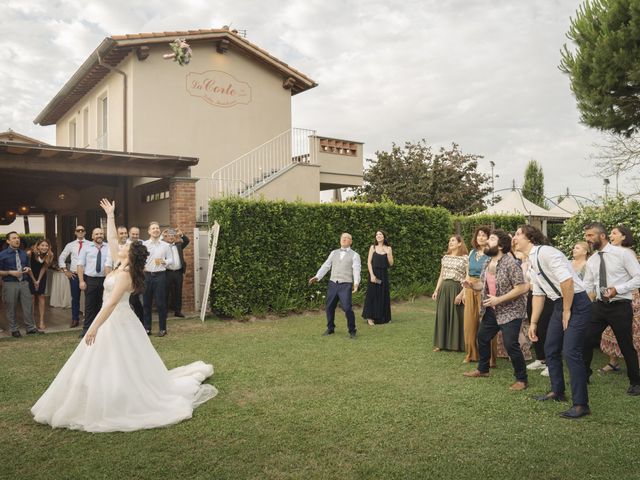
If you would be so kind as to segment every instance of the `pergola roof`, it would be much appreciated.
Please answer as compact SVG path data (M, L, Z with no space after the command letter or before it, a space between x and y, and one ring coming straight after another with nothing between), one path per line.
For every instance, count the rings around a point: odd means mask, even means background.
M282 74L285 79L291 79L292 83L290 87L293 95L318 86L315 81L247 40L236 32L225 28L221 29L211 29L119 35L105 38L92 54L84 62L70 79L35 119L34 123L45 126L54 124L110 72L108 68L101 66L100 62L115 67L136 48L157 44L167 44L178 38L185 38L191 45L195 43L214 42L223 40L233 47Z
M197 164L199 159L192 157L173 156L77 148L61 147L42 144L19 143L0 141L0 172L7 169L14 170L46 172L62 172L72 174L111 175L137 177L149 177L168 178L179 174L183 175L188 168Z

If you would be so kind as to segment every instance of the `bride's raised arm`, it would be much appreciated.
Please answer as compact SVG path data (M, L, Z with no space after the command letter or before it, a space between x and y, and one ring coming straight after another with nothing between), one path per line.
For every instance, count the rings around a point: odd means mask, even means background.
M115 201L111 202L108 199L104 198L100 201L100 205L107 214L107 239L111 258L114 263L114 268L116 267L115 263L118 258L118 243L117 230L115 222Z

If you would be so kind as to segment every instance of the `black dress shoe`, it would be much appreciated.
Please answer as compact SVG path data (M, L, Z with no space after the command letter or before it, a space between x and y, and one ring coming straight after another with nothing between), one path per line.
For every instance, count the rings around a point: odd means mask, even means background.
M12 337L18 338L22 337L22 333L21 335L20 331L15 331L11 332Z
M149 335L151 335L151 330L145 330L147 335L151 336Z
M547 394L535 396L532 398L538 401L548 401L550 400L560 402L566 402L567 400L565 395L563 394L557 394L553 392L548 392Z
M70 323L70 328L75 328L79 326L79 320L72 320L71 325Z
M29 334L44 334L44 332L40 330L34 329L36 330L30 330L25 333Z
M160 330L157 336L159 337L163 337L167 335L167 331L165 330Z
M636 396L640 395L640 385L630 385L627 391L627 394L632 396Z
M350 339L355 340L356 338L356 332L350 332L349 335Z
M325 336L334 334L334 331L332 330L327 329L322 335Z
M568 410L560 413L561 417L569 419L575 419L591 414L590 410L588 406L574 405Z
M183 318L186 316L180 312L176 312L175 315L175 317Z

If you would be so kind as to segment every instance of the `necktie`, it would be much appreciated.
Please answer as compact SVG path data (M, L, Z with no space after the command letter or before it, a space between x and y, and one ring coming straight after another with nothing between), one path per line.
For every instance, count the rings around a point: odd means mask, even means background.
M608 299L604 297L603 293L607 288L606 267L604 259L604 252L600 251L598 253L600 257L599 278L599 283L600 297L604 302L608 301Z
M83 240L79 240L79 244L78 253L79 254L82 248L83 244Z
M99 273L101 272L101 263L102 259L101 250L101 246L99 246L98 249L98 251L96 259L96 272Z
M15 253L16 270L19 272L22 272L23 268L21 262L18 250L16 250ZM23 275L21 273L18 278L19 282L20 281L23 279Z

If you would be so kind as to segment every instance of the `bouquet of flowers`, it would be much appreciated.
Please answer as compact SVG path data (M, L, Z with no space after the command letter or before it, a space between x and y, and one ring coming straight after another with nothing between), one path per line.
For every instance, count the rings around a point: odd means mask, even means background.
M192 51L189 45L185 39L176 38L172 43L168 44L173 52L174 53L168 54L164 54L162 58L168 59L172 59L177 62L181 67L189 63L192 55Z

